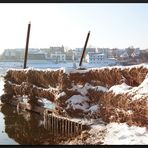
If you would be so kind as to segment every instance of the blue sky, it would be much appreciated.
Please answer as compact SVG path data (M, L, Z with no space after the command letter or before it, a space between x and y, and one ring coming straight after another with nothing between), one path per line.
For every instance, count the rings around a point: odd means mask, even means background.
M86 36L89 30L91 31L90 37L88 42L88 46L98 47L119 48L125 48L129 46L144 48L148 48L148 4L137 3L122 3L124 4L116 3L110 3L105 4L99 3L90 3L86 4L82 3L47 3L19 4L12 3L6 4L8 3L2 4L1 2L0 7L0 17L1 21L0 26L0 47L1 51L5 48L25 48L28 21L31 21L31 27L29 47L32 48L47 48L51 46L59 46L63 45L70 48L83 47L85 42Z

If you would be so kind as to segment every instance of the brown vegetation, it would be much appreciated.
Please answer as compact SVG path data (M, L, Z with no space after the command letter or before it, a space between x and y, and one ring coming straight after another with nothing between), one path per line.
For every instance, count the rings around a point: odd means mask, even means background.
M54 70L49 71L41 70L34 70L30 69L26 70L9 70L5 77L5 83L4 90L5 94L2 97L2 101L5 102L14 98L14 96L23 95L28 95L31 99L40 97L41 98L45 98L51 101L56 103L59 108L57 108L57 112L62 115L66 115L66 114L70 116L75 117L81 116L82 117L87 116L87 113L83 113L83 111L70 109L66 110L66 102L71 96L81 94L75 91L69 90L73 85L77 85L79 84L85 86L86 82L94 86L103 86L108 88L108 89L114 85L122 84L123 82L133 87L137 86L141 84L145 78L146 74L148 73L148 69L144 67L140 66L138 67L133 67L119 68L115 67L111 68L91 69L85 73L78 73L80 72L66 74L63 70L58 70L54 71ZM86 95L89 99L91 104L100 104L100 111L97 115L107 122L113 122L111 121L120 122L126 122L130 124L133 124L141 126L148 126L148 101L146 97L142 99L132 100L132 96L128 94L122 94L116 95L112 92L99 92L90 89ZM67 94L58 98L57 99L57 94L62 93L60 92L64 92ZM67 113L65 114L63 112L63 111ZM32 102L35 103L35 101Z

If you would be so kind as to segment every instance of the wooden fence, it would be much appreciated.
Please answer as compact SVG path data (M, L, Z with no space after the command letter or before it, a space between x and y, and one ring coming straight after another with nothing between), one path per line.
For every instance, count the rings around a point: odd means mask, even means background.
M65 136L72 136L81 134L82 131L88 128L88 126L84 125L81 123L76 122L72 121L69 119L53 115L54 114L49 113L45 113L44 116L44 125L45 129L49 131L53 134L56 135L60 135L58 134Z

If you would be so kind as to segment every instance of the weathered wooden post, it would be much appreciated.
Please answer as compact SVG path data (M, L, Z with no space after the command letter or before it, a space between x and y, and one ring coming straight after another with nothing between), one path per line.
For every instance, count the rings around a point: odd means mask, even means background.
M59 124L60 133L62 133L62 119L60 117Z
M62 126L62 133L64 136L64 119L62 117L62 124L61 122Z
M48 114L48 123L47 121L48 125L47 123L48 127L48 130L51 130L51 116L52 115Z
M66 118L65 123L65 131L67 137L67 124L68 120Z
M55 117L55 127L56 131L55 132L57 136L58 134L58 119L59 118Z
M79 132L79 123L76 123L76 134L80 133Z
M77 124L78 123L74 122L74 127L73 130L75 136L76 134L77 130L76 127L77 129Z
M81 67L83 58L84 58L84 56L87 44L90 34L90 30L87 35L87 36L83 50L81 58L79 65L79 67Z
M30 33L31 23L29 21L27 33L26 44L25 52L24 63L24 70L26 68L27 58L28 52L29 38Z
M67 124L67 134L69 137L70 131L70 121L68 119Z
M73 123L74 122L70 121L70 131L72 137L73 129Z

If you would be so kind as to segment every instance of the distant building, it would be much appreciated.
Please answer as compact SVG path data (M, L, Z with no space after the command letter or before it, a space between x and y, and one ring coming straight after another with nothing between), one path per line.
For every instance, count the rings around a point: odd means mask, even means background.
M68 50L66 53L66 61L74 61L74 52L72 50Z
M51 60L57 63L61 62L65 62L66 60L66 55L67 54L63 53L64 54L60 53L57 52L50 55L52 56L49 58L53 59Z
M124 51L120 56L121 59L126 60L128 57L129 59L129 56L127 52L128 51Z
M108 65L114 65L118 63L116 59L112 58L107 58L107 55L98 53L90 53L92 52L88 53L87 58L87 62L90 64L101 65L105 65L103 66Z
M3 53L2 54L1 59L4 60L9 61L7 60L13 61L17 61L22 59L24 54L23 49L5 49Z
M2 57L1 59L5 61L20 61L24 60L24 57L25 49L21 48L20 49L18 48L16 49L5 49L4 52L3 52L1 57ZM29 48L28 50L28 54L27 59L30 60L46 60L47 58L47 53L43 51L42 51L39 49L33 48Z
M74 54L74 60L76 61L80 61L81 56L82 54L83 48L76 48L73 50Z
M135 58L135 57L139 57L140 55L140 49L139 48L135 48L132 54L130 55Z
M93 64L105 62L103 61L106 59L106 55L104 54L97 53L91 52L89 52L87 58L88 63Z
M28 51L28 57L26 57L30 60L46 60L47 58L47 53L43 51L39 50L41 49L30 48Z
M65 53L65 49L64 46L59 47L61 46L52 46L54 47L50 47L49 50L51 54L60 53Z
M107 56L105 57L112 57L112 50L108 48L97 48L97 53L104 54Z
M90 52L92 52L96 53L97 51L97 49L95 48L86 48L86 54Z
M75 55L74 59L80 61L83 51L83 48L75 48L74 51L74 57ZM96 48L86 48L84 59L84 61L86 56L89 52L96 53L97 49L96 51Z

